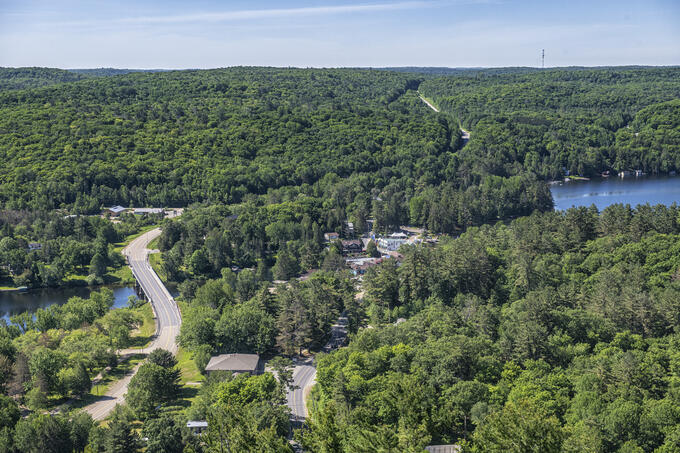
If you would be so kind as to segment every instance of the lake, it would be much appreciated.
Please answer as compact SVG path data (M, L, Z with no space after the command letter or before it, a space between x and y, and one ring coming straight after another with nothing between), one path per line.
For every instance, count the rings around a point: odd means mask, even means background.
M10 316L26 311L35 311L39 308L45 308L53 304L63 304L67 302L70 297L79 296L77 297L88 298L91 291L95 291L99 288L79 287L68 287L66 288L43 288L31 290L23 292L0 292L0 317L9 320ZM128 297L135 294L133 287L116 286L118 287L110 287L114 293L114 308L125 307L127 304Z
M554 184L550 186L556 210L564 210L574 206L589 206L593 204L601 211L608 206L617 203L628 204L632 206L648 203L652 205L661 204L670 205L675 202L680 204L680 176L649 176L620 178L613 176L608 178L598 178L587 181L573 181L565 183Z

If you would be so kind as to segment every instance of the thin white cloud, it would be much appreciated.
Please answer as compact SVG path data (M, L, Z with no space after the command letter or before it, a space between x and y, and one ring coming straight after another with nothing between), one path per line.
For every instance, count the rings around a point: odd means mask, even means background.
M244 10L163 16L136 17L120 19L116 22L140 24L163 24L209 22L241 21L246 20L322 15L330 15L350 13L414 9L431 6L437 2L430 1L410 1L404 2L373 4L364 4L337 6L290 8Z

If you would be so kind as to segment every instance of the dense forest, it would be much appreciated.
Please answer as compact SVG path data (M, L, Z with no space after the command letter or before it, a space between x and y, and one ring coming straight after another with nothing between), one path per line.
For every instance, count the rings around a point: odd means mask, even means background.
M585 176L594 176L606 171L620 171L640 169L647 173L666 173L680 170L678 147L680 136L680 88L678 68L636 68L638 69L549 70L526 74L482 75L475 77L444 77L425 80L420 86L420 92L433 100L438 107L451 115L465 127L473 131L474 138L459 158L467 164L458 168L460 176L491 174L506 176L528 171L544 179L561 178L568 172Z
M0 202L11 209L43 209L66 208L76 213L92 213L109 204L182 206L195 202L234 204L261 195L260 204L272 198L291 198L304 193L325 204L330 197L339 201L332 209L345 212L349 218L377 216L370 203L379 200L376 210L392 211L392 225L411 221L405 208L415 194L420 194L415 222L442 212L453 221L433 225L433 229L451 232L494 219L527 214L536 209L552 208L548 187L529 173L506 179L484 174L475 179L457 177L461 163L457 154L462 145L456 122L446 116L433 114L418 98L415 91L421 80L417 76L377 71L339 70L281 70L257 68L237 68L225 70L175 72L98 78L34 90L0 93L1 129L0 152L7 163L0 172ZM452 196L443 210L433 205L442 193Z
M84 75L75 73L60 69L33 67L35 68L0 68L0 92L11 90L19 90L46 86L85 79Z
M485 452L668 452L680 450L679 350L680 294L680 232L678 207L613 205L602 212L584 208L529 216L504 224L469 229L463 236L432 249L417 247L407 249L400 267L388 261L365 276L363 309L372 328L360 330L348 347L318 359L318 384L312 395L310 430L302 433L303 444L311 451L342 452L400 451L419 452L428 444L460 443L466 451Z

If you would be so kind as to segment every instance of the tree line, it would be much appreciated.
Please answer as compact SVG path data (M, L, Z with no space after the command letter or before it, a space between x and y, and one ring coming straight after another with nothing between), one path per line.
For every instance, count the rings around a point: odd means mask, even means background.
M680 94L678 68L604 68L593 70L548 70L523 74L481 75L477 77L449 77L429 78L420 85L419 90L434 101L437 106L473 132L472 139L459 158L466 163L459 168L459 177L468 178L472 175L492 174L502 176L531 172L543 179L558 179L570 173L593 177L607 171L614 172L637 169L650 173L666 173L680 170L678 152L680 128L677 98Z
M318 359L317 387L312 395L310 430L302 433L303 444L312 451L422 451L426 445L456 443L465 451L484 452L506 451L583 452L643 451L668 452L679 449L680 415L675 391L680 289L680 211L677 207L612 205L599 214L595 208L579 208L524 217L507 224L471 228L459 238L432 249L417 247L406 249L400 267L389 261L369 271L365 276L362 308L372 329L361 329L346 347Z

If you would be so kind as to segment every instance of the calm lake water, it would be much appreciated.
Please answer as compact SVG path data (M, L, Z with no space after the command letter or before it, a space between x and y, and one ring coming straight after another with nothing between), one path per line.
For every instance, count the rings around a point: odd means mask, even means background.
M76 296L84 298L88 298L91 291L95 291L99 288L92 289L87 287L71 287L67 288L44 288L32 290L24 292L0 292L0 317L8 320L10 316L26 311L34 311L40 308L45 308L53 304L63 304L67 302L70 297ZM135 294L133 287L111 287L114 293L114 308L123 307L127 305L128 296Z
M649 203L651 205L661 204L670 205L675 202L680 204L680 176L649 176L620 178L613 176L608 178L599 178L588 181L574 181L566 183L554 184L550 186L556 210L564 210L574 206L589 206L593 204L600 210L612 204L618 203L634 205Z

